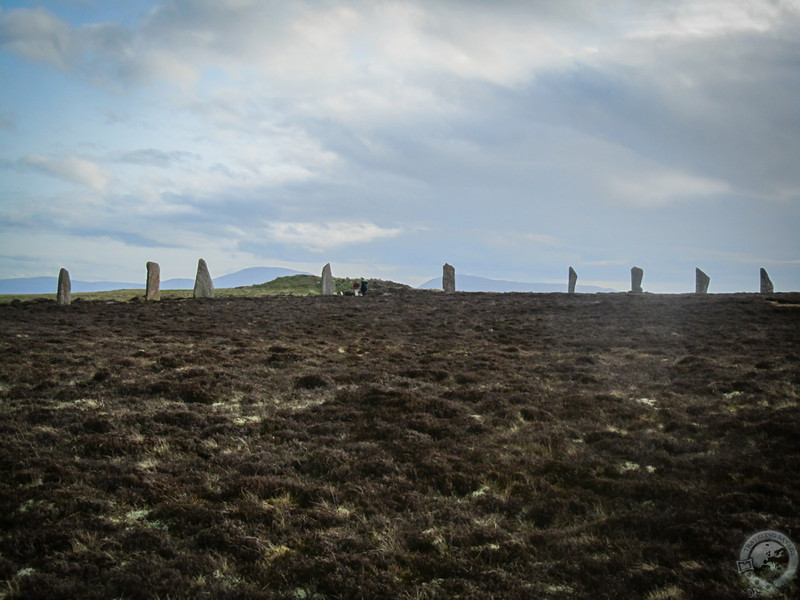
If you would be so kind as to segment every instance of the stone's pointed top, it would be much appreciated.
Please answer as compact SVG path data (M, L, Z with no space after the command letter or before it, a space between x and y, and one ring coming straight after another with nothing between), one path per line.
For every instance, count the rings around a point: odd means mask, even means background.
M201 258L199 260L193 294L193 298L213 298L214 294L214 285L205 261Z
M764 294L769 293L774 293L774 287L772 282L767 272L764 268L760 268L760 293Z
M573 294L575 293L575 288L577 280L577 274L575 270L570 265L569 270L569 274L568 293Z
M57 288L57 303L60 305L69 305L71 302L71 282L69 274L66 268L61 268L59 272Z
M703 271L696 267L696 287L695 294L703 294L707 293L710 281L710 278Z
M447 263L443 264L442 288L445 293L454 293L456 289L455 272L455 268Z
M322 288L321 292L323 296L333 295L335 292L335 286L334 281L332 275L331 266L328 262L324 267L322 271Z
M644 270L640 268L635 266L631 268L631 292L636 293L642 293L643 291L642 287L643 271Z
M145 298L149 301L156 301L160 300L160 266L154 262L148 261L146 264L147 273L146 290Z

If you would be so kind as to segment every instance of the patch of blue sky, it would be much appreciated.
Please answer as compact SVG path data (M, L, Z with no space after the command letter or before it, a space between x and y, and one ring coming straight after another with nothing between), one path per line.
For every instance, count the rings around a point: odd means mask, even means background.
M74 148L75 139L90 139L87 130L96 119L95 109L102 95L101 91L84 85L67 74L49 65L24 63L9 54L0 54L0 68L4 82L12 83L11 87L6 87L0 104L1 110L13 112L16 129L14 135L16 152L23 153L34 148L41 152L59 151L68 148ZM58 103L58 110L52 110L55 98Z

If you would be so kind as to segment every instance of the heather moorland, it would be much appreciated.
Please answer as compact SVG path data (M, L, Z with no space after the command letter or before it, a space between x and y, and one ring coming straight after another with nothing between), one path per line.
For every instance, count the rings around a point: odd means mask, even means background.
M431 292L376 285L366 297L275 296L139 302L82 300L63 307L50 300L0 303L0 598L105 599L601 598L748 598L748 589L735 564L744 541L759 530L778 530L800 543L800 295L507 294ZM785 597L797 597L797 582L783 589Z

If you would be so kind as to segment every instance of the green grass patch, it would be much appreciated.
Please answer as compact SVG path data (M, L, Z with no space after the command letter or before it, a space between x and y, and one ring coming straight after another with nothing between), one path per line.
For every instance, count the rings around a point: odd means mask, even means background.
M254 285L232 288L219 288L215 290L215 297L222 298L258 297L280 295L305 296L321 295L321 276L299 274L290 276L280 277L272 281ZM145 290L141 289L120 289L111 291L93 292L76 292L72 294L72 300L99 301L112 301L123 302L139 299L144 300ZM50 294L12 294L0 295L0 303L8 303L14 301L56 300L56 293ZM161 290L161 299L170 299L193 298L193 289L183 290ZM334 278L335 288L336 293L345 292L352 292L352 279L346 278ZM367 280L369 286L373 286L376 280Z

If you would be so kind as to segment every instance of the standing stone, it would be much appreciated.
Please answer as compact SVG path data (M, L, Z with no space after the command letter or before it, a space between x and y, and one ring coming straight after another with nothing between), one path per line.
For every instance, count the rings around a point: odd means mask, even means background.
M453 293L456 291L455 268L449 264L445 263L443 266L442 287L445 293Z
M146 265L147 271L146 294L146 300L151 301L156 301L160 300L160 268L158 264L154 262L147 262Z
M641 284L642 284L643 274L643 270L638 267L633 267L631 270L631 292L636 293L642 293L643 291Z
M696 287L695 294L707 294L710 281L710 277L697 267L696 270Z
M322 295L325 296L330 295L334 295L335 290L334 281L332 275L330 262L324 266L322 273Z
M760 268L760 293L765 294L774 293L774 287L772 282L767 272L764 268Z
M577 280L577 274L571 265L569 268L569 275L568 294L575 294L575 288Z
M199 259L193 294L193 298L213 298L214 294L214 286L206 263L203 259Z
M65 268L61 268L58 276L57 299L57 303L60 305L69 305L71 302L71 282L69 274Z

